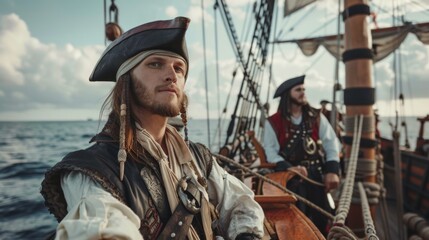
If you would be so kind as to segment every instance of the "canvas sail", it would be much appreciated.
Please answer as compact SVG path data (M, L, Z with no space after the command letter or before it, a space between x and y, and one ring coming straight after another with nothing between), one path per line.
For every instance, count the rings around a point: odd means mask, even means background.
M372 35L372 43L374 55L374 62L378 62L386 57L400 46L409 33L415 34L419 41L420 41L424 44L429 45L429 23L421 23L419 24L408 24L401 26L390 27L388 28L375 29L371 31ZM324 46L327 51L333 56L340 59L344 50L343 35L340 35L340 47L338 53L337 44L337 35L331 35L331 36L283 41L277 41L277 43L294 42L298 45L302 52L306 56L311 56L316 52L320 45Z
M317 0L285 0L284 7L284 16L287 16L300 9L316 1Z

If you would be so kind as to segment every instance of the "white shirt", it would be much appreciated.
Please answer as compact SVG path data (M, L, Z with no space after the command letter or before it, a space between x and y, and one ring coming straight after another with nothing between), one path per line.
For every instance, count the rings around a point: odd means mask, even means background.
M320 140L322 140L322 144L325 152L327 161L335 161L339 162L339 156L340 144L333 129L324 115L320 113L319 136ZM265 125L264 134L263 144L265 151L266 157L268 162L272 163L276 163L284 160L283 157L278 154L280 147L276 134L274 130L269 121L265 121ZM297 118L291 117L292 124L299 125L302 120L302 116Z
M68 213L58 226L57 231L56 239L134 239L143 239L139 231L140 224L140 220L136 214L127 206L122 203L105 190L88 176L79 172L70 172L62 176L61 184L68 207ZM263 227L264 214L261 208L253 199L254 195L252 191L240 181L229 174L214 161L213 167L208 180L209 197L220 214L220 218L218 223L222 231L228 238L233 239L239 234L245 232L254 233L261 236L263 235Z

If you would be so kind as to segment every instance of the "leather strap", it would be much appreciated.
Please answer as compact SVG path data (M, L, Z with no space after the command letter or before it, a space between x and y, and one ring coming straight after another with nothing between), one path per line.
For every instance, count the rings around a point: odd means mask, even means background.
M159 236L158 239L185 239L188 233L189 228L195 215L200 212L200 208L201 192L199 191L194 178L187 177L183 177L179 182L177 192L180 200L178 205Z
M179 204L176 208L174 212L168 221L166 225L161 233L158 237L158 239L185 239L186 236L188 232L189 227L191 226L194 215L195 214L192 214L185 208L183 204Z

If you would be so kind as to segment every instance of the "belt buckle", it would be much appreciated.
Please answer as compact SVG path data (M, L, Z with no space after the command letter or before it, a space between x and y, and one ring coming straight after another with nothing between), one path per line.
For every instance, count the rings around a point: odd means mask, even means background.
M197 188L193 178L185 176L179 181L179 183L177 191L179 198L183 205L190 213L195 214L199 213L200 211L200 207L199 200L189 191L188 191L190 187L195 188L190 190L195 190L199 191Z

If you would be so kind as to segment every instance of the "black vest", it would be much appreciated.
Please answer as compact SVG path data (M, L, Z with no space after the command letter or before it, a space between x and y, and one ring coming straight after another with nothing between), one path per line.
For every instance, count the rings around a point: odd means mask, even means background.
M146 183L142 177L141 172L143 168L148 168L154 177L160 177L159 170L157 164L145 164L145 162L155 161L149 156L144 156L145 160L140 162L128 158L125 164L125 174L122 182L119 178L119 164L117 160L118 148L118 142L105 135L99 134L92 140L97 143L86 149L72 152L65 156L62 161L58 163L45 173L45 178L42 183L41 193L45 200L45 205L56 218L59 222L67 215L67 204L60 183L62 174L71 171L79 171L89 176L120 201L126 205L140 218L141 222L140 231L146 239L155 239L161 231L164 226L172 214L165 197L162 202L154 200L149 191ZM210 173L212 166L212 158L211 154L207 148L201 144L197 144L190 142L190 150L196 159L201 171L207 179ZM198 233L202 233L201 216L197 215L194 219L193 224ZM165 190L163 186L152 186L148 187L159 187L158 192L165 195ZM158 182L162 184L162 178Z

